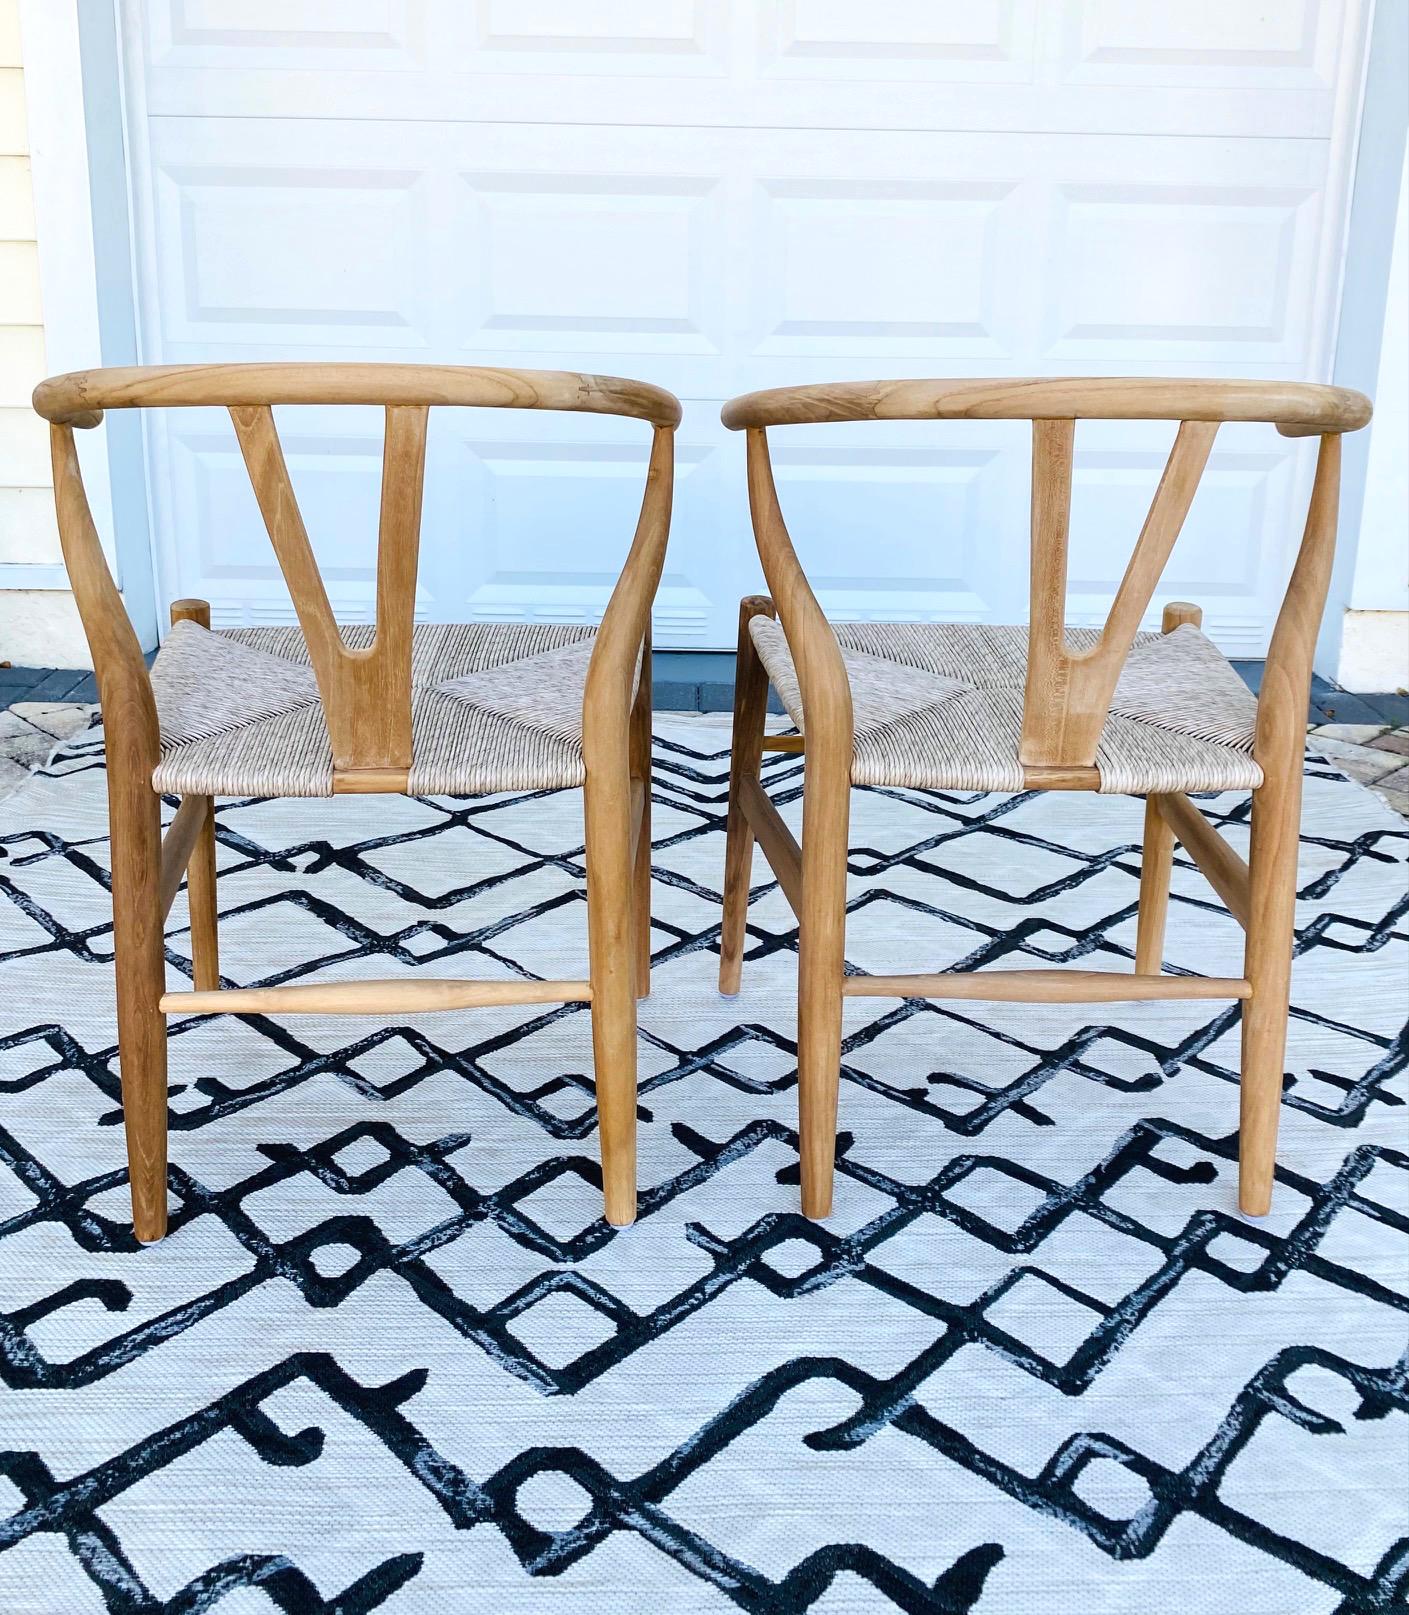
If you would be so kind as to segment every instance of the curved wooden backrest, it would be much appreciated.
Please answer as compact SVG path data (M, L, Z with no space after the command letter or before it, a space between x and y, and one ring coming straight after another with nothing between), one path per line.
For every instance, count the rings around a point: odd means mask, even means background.
M1112 378L926 379L832 383L765 390L735 397L724 406L721 420L731 429L861 420L983 419L1002 420L1148 419L1211 422L1267 422L1289 436L1356 430L1370 421L1370 400L1356 391L1319 384L1248 380Z
M96 425L105 409L136 407L254 406L284 404L341 404L526 408L611 414L646 420L657 426L677 426L682 412L678 400L664 389L632 379L567 372L393 363L291 363L277 362L104 368L60 375L41 382L33 394L34 409L52 423L84 427Z
M1056 379L863 381L776 389L736 397L721 411L725 426L747 431L751 506L759 552L797 662L812 751L812 712L827 709L850 729L850 705L840 653L791 546L773 482L765 431L770 426L868 420L1030 420L1032 427L1029 647L1019 759L1033 780L1090 770L1122 668L1192 502L1221 422L1270 422L1287 436L1321 435L1316 478L1299 557L1271 644L1264 687L1309 683L1311 655L1329 580L1339 482L1339 433L1364 427L1372 414L1369 399L1351 390L1303 383L1129 378L1060 378ZM1075 422L1081 419L1159 419L1179 422L1175 441L1097 644L1073 651L1066 638L1065 602ZM1268 721L1259 707L1259 747L1264 746Z
M34 406L50 423L60 541L107 707L122 704L140 708L143 755L155 764L156 720L145 664L106 565L82 484L73 428L96 426L107 408L224 406L228 409L267 531L294 604L319 687L340 788L377 787L411 766L411 649L429 407L433 405L524 408L609 414L644 420L655 430L637 534L606 610L593 659L592 686L624 708L663 560L669 523L674 428L681 414L674 396L645 382L575 373L401 364L276 363L98 369L50 378L35 389ZM365 649L348 648L336 622L295 496L273 417L274 404L355 404L384 406L385 420L374 639Z

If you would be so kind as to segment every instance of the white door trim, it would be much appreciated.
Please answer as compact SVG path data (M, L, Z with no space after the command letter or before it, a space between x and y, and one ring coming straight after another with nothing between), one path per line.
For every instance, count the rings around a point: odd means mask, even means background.
M90 196L87 123L83 99L77 0L20 0L23 66L47 367L51 374L98 364L101 351L97 267ZM85 484L110 564L114 562L111 483L105 427L85 436ZM6 572L57 573L57 580L37 587L68 587L63 567L25 568L16 565ZM0 584L23 586L0 577Z
M127 237L131 178L126 159L116 14L99 0L20 0L21 39L47 370L52 374L135 359L133 333L113 330L113 309L131 305L132 263ZM85 484L99 536L142 643L155 645L157 613L145 504L145 461L140 420L109 417L99 428L78 434ZM28 567L0 567L0 587L68 588L63 566ZM95 210L93 153L98 155L104 207Z
M1336 296L1332 381L1375 395L1385 351L1384 330L1391 289L1393 246L1409 111L1404 69L1409 59L1409 26L1403 5L1376 2L1364 52L1365 71L1356 108L1355 143L1341 260L1343 277ZM1373 422L1368 430L1352 435L1346 442L1342 478L1340 538L1316 651L1316 670L1334 681L1340 665L1346 615L1350 602L1361 540L1372 439L1383 427Z

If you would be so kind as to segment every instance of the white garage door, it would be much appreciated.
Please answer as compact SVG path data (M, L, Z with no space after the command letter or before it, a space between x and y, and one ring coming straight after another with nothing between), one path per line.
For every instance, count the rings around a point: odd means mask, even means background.
M743 490L743 444L718 426L719 402L746 388L878 375L1169 374L1327 378L1369 0L352 0L128 0L123 9L142 354L150 362L277 358L420 360L611 371L661 382L685 400L674 538L655 621L661 646L731 646L738 596L759 586ZM794 535L828 609L844 617L1021 620L1026 612L1027 433L1012 423L805 428L775 433L775 464ZM597 419L444 410L433 422L419 609L425 620L595 619L627 547L646 455L642 426ZM1203 602L1213 634L1233 654L1262 651L1306 492L1307 450L1263 428L1225 428L1169 575L1169 590ZM290 611L224 416L178 411L152 421L148 467L161 589L211 598L219 623L290 621ZM283 427L291 468L340 615L371 616L380 423L377 412L288 410ZM1173 429L1092 424L1078 431L1071 620L1104 611L1158 474Z

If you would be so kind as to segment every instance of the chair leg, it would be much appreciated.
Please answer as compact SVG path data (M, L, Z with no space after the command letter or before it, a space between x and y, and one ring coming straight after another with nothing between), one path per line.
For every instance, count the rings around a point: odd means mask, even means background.
M805 778L799 947L798 1066L802 1210L808 1218L825 1219L832 1207L841 1047L849 797L849 744L843 765L826 772L820 746L808 755Z
M649 997L651 986L651 864L652 706L651 639L648 633L644 642L636 697L632 712L630 746L632 779L641 786L641 815L632 874L633 944L635 963L635 990L638 1000Z
M1275 1170L1276 1143L1282 1095L1290 997L1302 777L1299 757L1295 766L1271 777L1253 794L1249 864L1250 908L1246 939L1244 972L1253 991L1242 1007L1242 1065L1240 1091L1240 1147L1239 1206L1247 1215L1262 1216L1270 1210Z
M198 990L217 990L220 985L218 953L215 843L212 802L207 798L207 817L192 854L187 873L187 891L190 920L194 987ZM191 621L206 629L210 629L211 613L209 602L196 598L185 598L172 602L169 617L173 626L183 621Z
M585 792L586 860L592 1031L606 1221L620 1227L634 1222L636 1214L636 1107L637 1095L636 988L637 984L631 880L629 772L624 755L621 768L606 777L589 775Z
M637 999L643 1000L649 997L651 990L651 810L650 783L648 779L643 782L644 787L639 835L632 872L632 928L634 967L634 988Z
M1162 971L1164 939L1171 881L1174 835L1167 822L1159 812L1152 797L1147 797L1145 807L1135 964L1135 973L1158 975Z
M164 1237L167 1227L167 1027L158 1003L166 985L160 889L160 800L145 777L116 768L109 771L109 806L118 1033L121 1087L135 1237L151 1243Z
M218 917L216 875L216 848L212 800L206 797L206 818L193 850L187 873L187 890L193 969L193 983L196 990L219 990L220 984L218 942Z
M1138 974L1161 974L1163 960L1163 950L1172 868L1174 836L1167 823L1156 809L1153 800L1146 797L1135 968ZM1187 624L1197 627L1202 624L1202 609L1190 602L1172 601L1163 606L1161 630L1166 635Z
M754 596L741 601L736 660L736 677L732 731L720 948L719 992L732 997L740 991L754 836L740 802L743 780L759 774L766 717L768 680L749 633L749 619L758 614L775 615L772 603L766 597Z

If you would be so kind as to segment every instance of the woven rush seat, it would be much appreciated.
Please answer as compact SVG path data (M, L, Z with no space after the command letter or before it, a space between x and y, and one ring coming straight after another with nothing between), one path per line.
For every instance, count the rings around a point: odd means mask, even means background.
M857 784L974 791L1019 791L1024 782L1019 758L1028 633L1021 625L837 623L834 627L851 685L854 716L853 782ZM1122 672L1095 758L1102 793L1163 793L1256 788L1264 778L1252 754L1257 702L1230 664L1197 628L1185 624L1169 634L1139 634ZM805 734L805 716L793 661L781 624L766 615L754 615L748 624L754 646L788 714ZM1077 651L1096 645L1096 630L1069 630L1068 640Z
M409 793L461 795L581 786L585 778L581 740L584 681L595 635L591 628L556 624L416 625L412 653L412 761L408 782ZM150 670L161 733L162 756L151 783L162 794L320 797L333 795L333 760L319 693L302 633L297 627L211 631L185 620L174 626ZM375 629L369 624L343 627L344 641L355 650L371 645Z

